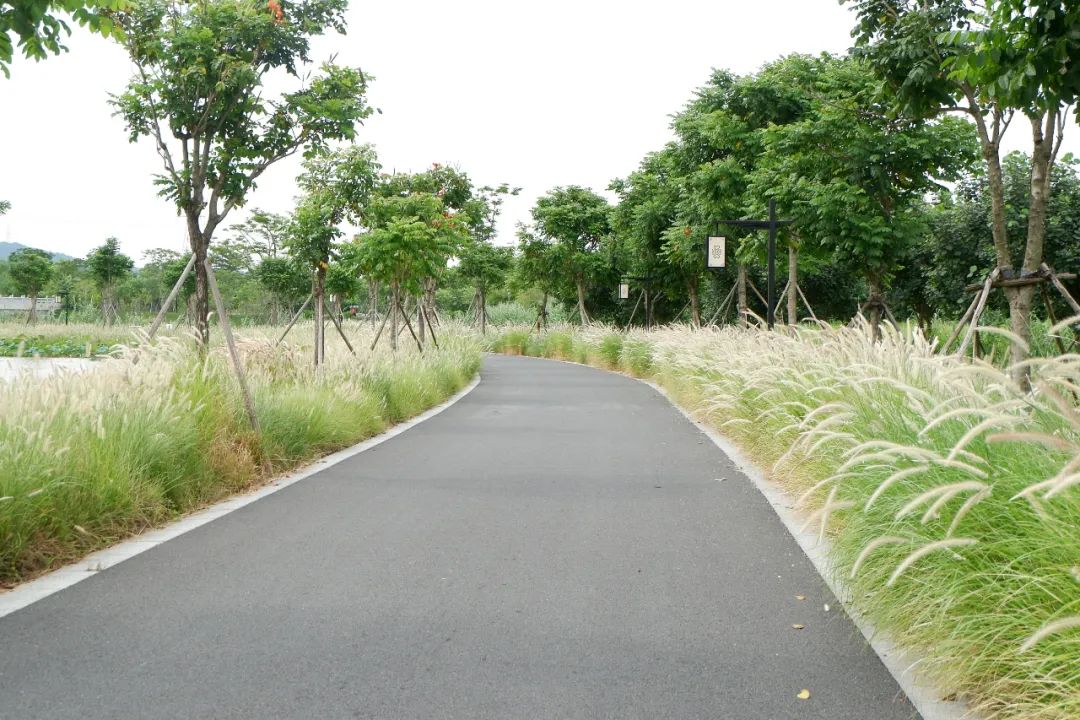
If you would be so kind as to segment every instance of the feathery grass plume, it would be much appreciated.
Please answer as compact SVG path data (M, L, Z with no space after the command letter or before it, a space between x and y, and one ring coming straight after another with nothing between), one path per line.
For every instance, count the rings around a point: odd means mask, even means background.
M857 576L859 570L872 553L881 547L891 544L902 544L911 542L910 538L894 536L881 536L870 541L862 550L857 557L851 569L849 577L853 579Z
M971 538L948 538L928 543L909 554L897 567L890 576L886 583L886 587L892 587L905 571L925 556L938 551L977 544L978 540Z
M1026 653L1033 649L1035 645L1050 636L1075 628L1080 628L1080 615L1071 617L1063 618L1045 625L1025 640L1018 650L1021 653Z

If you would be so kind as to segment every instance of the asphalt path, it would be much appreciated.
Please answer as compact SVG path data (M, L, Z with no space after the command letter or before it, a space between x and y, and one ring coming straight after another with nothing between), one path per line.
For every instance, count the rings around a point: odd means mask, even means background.
M479 387L443 413L375 447L0 619L0 717L7 719L217 718L540 719L891 720L917 717L909 701L848 618L764 498L720 450L655 391L642 383L593 369L527 358L489 357Z

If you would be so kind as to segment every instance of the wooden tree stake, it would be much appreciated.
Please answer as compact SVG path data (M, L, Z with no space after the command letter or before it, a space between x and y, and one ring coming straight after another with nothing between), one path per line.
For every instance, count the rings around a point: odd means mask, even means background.
M978 297L977 302L971 317L969 327L959 348L956 354L958 358L963 357L971 340L977 328L978 322L984 309L993 285L1000 273L1000 268L995 268L988 276Z
M342 338L349 350L354 355L356 355L355 350L346 336L340 323L335 313L327 306L326 308L333 323L339 334ZM325 306L325 299L324 304Z
M235 342L222 296L218 287L213 269L208 258L205 265L209 287L213 296L222 330L242 394L249 421L253 430L261 440L262 435L253 400L247 381L246 376Z
M170 292L153 322L148 332L148 338L152 339L162 323L169 307L174 303L183 285L194 266L195 262L195 255L193 252L189 260L176 283Z
M309 294L308 298L304 302L300 308L295 314L283 333L274 345L278 345L283 341L308 305L311 301L313 296Z

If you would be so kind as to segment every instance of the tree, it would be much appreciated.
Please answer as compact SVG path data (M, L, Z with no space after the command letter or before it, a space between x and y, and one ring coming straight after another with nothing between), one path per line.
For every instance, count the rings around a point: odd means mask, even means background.
M31 302L27 318L27 324L31 324L37 321L36 305L38 296L50 281L53 273L53 267L51 261L51 254L34 248L22 248L12 253L8 259L8 271L17 291L29 297Z
M609 215L611 209L608 201L591 190L577 186L557 187L537 200L532 212L536 235L557 247L555 253L566 276L573 280L577 295L577 306L582 325L590 321L585 304L585 289L601 269L599 249L603 238L610 232Z
M0 216L4 215L11 209L11 205L9 201L0 200Z
M433 277L445 267L448 260L468 237L465 222L448 209L440 196L431 192L400 190L412 186L409 178L388 178L370 202L365 213L366 226L371 230L357 238L356 257L374 278L389 285L391 297L390 320L390 336L392 347L397 348L397 319L402 306L403 293L417 295L423 290L423 279Z
M763 135L764 151L751 185L761 195L772 195L793 217L803 240L831 254L836 262L849 265L864 275L871 294L865 306L876 338L884 306L884 292L911 244L924 232L923 213L924 196L945 181L954 180L975 161L975 142L970 124L949 116L930 123L891 115L881 103L876 83L861 60L822 56L811 87L813 106L797 121L769 128Z
M506 247L497 247L484 240L474 240L464 245L460 258L459 273L476 288L474 300L477 316L480 321L482 334L486 334L487 318L487 294L489 290L505 280L511 268L513 260L513 250Z
M556 292L561 280L561 262L558 252L558 248L547 240L532 233L527 227L519 226L518 233L517 261L514 268L518 279L523 285L538 288L542 294L536 322L538 327L546 327L548 315L547 305L549 297Z
M134 264L132 259L120 251L118 240L112 236L101 246L94 249L87 257L88 268L101 297L102 321L108 325L114 324L118 316L118 301L116 293L119 283L129 276Z
M634 276L650 278L650 288L662 288L670 293L680 286L693 290L695 321L700 324L700 312L697 300L697 275L683 278L675 266L664 257L665 234L675 223L680 198L684 189L684 177L678 174L676 155L681 149L672 142L664 150L647 155L636 170L624 179L613 181L609 187L619 195L619 201L611 213L612 230L625 251L624 255L629 264L629 270ZM647 326L654 322L652 297L647 297L645 311Z
M329 141L354 138L355 125L373 112L364 98L369 78L359 70L327 64L299 89L274 99L264 90L272 72L298 77L309 60L310 39L329 30L344 32L345 0L302 0L289 4L287 14L276 0L263 5L260 0L208 0L196 4L173 0L138 0L119 17L124 31L123 43L137 71L124 92L112 100L133 141L144 136L153 138L165 170L156 180L162 196L171 199L185 219L189 241L196 258L196 324L204 347L209 340L209 299L205 263L213 234L234 208L241 206L259 177L273 164L301 150L309 157L325 147Z
M0 69L6 77L10 77L9 66L13 59L15 44L25 57L38 60L57 54L67 49L63 44L63 37L70 34L70 28L63 17L69 16L79 24L104 36L120 37L120 28L114 21L114 14L126 8L126 0L4 0L0 5Z
M333 199L328 193L314 193L305 197L297 207L290 222L286 237L286 244L291 256L297 264L310 269L312 281L312 300L315 318L315 338L314 363L317 367L323 362L325 355L325 343L323 317L326 279L330 261L337 256L335 245L342 232L333 221L338 210Z
M249 254L258 256L261 260L276 257L283 246L289 220L286 216L261 210L257 208L252 210L246 221L233 225L230 229L233 234L233 241L236 246L245 248Z
M969 0L846 0L854 3L859 21L853 34L861 51L895 95L898 107L911 116L927 117L946 112L966 113L975 123L986 169L991 203L992 237L998 272L1005 279L1037 272L1043 261L1046 213L1053 167L1059 152L1067 106L1077 95L1077 69L1070 51L1077 44L1080 16L1073 4L1046 0L996 0L986 3ZM1016 111L1025 115L1032 128L1032 148L1026 240L1019 272L1015 270L1006 217L1004 181L1000 153L1001 140ZM1012 344L1012 357L1019 381L1027 383L1027 369L1016 364L1026 358L1034 285L1004 288L1010 307L1011 331L1021 340Z
M310 291L310 283L307 271L289 258L278 256L265 258L253 271L258 282L271 295L270 312L270 324L277 325L280 321L280 308L301 301Z

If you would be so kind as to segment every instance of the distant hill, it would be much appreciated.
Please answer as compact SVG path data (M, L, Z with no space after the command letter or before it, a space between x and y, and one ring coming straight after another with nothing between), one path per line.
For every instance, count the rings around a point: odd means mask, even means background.
M6 260L10 254L18 250L29 247L19 243L7 242L0 242L0 260ZM70 256L62 253L53 253L53 260L63 260L74 259Z

